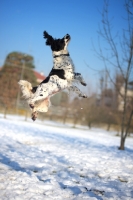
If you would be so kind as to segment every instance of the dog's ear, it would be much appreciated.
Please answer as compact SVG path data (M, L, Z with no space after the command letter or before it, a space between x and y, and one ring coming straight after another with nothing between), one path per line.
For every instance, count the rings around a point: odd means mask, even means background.
M46 40L46 45L51 45L52 44L54 40L52 36L50 35L45 31L43 33L44 38L48 40Z

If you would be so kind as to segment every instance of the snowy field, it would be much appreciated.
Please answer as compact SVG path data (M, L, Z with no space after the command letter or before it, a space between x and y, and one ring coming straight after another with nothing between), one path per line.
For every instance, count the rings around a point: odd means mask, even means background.
M0 200L50 200L54 199L59 200L81 200L85 199L92 200L129 200L133 199L133 139L131 138L126 140L126 151L121 151L117 150L120 140L114 133L109 133L103 130L97 129L87 130L89 129L74 129L68 126L62 125L59 128L56 123L42 124L37 121L33 122L30 121L26 122L19 118L3 119L1 116L0 121Z

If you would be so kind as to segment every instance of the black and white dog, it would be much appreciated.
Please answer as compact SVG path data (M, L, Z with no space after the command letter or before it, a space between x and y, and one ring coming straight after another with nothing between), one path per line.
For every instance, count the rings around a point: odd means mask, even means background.
M36 87L32 87L32 86L29 82L22 80L19 81L23 95L32 109L32 118L34 121L37 117L37 113L40 112L47 112L50 105L50 97L56 93L61 91L65 89L67 89L70 91L76 92L80 97L87 98L87 96L80 91L75 85L72 84L75 82L79 82L83 85L86 86L86 84L80 73L76 73L74 65L70 57L69 53L67 49L68 44L71 38L69 34L67 34L61 39L55 39L45 31L44 32L44 37L46 40L46 45L49 45L51 48L53 56L53 67L47 78Z

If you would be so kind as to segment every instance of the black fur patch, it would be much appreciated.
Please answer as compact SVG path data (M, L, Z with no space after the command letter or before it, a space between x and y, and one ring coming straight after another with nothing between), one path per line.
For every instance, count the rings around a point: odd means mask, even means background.
M52 69L49 75L49 76L56 75L60 78L63 79L65 79L65 73L63 69Z
M67 34L61 39L56 39L54 38L45 31L44 30L43 35L46 40L46 45L49 45L51 47L52 51L56 51L57 52L63 50L65 46L65 38L68 42L69 41L71 37L69 36L71 35Z
M39 86L36 86L32 88L31 92L34 93L35 93L38 87Z
M81 73L74 73L75 76L77 76L81 75Z
M49 81L50 77L49 75L47 78L46 76L46 80L45 78L39 85L44 84L42 83L47 83Z
M59 78L64 79L65 79L65 75L64 77L65 73L63 69L52 69L48 77L45 77L47 78L43 80L40 84L40 85L44 83L47 83L49 81L50 77L50 76L57 75Z

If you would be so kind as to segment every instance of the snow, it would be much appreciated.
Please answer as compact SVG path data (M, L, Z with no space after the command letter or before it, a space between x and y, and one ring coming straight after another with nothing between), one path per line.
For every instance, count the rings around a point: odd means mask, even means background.
M6 119L0 118L0 187L0 200L49 200L55 199L58 200L80 200L84 199L95 200L129 200L133 199L133 138L126 138L126 151L119 151L118 149L120 138L115 136L115 133L99 129L94 129L90 130L85 127L71 128L70 125L63 125L58 123L54 123L46 121L42 122L34 122L28 121L26 122L21 118L11 116Z

